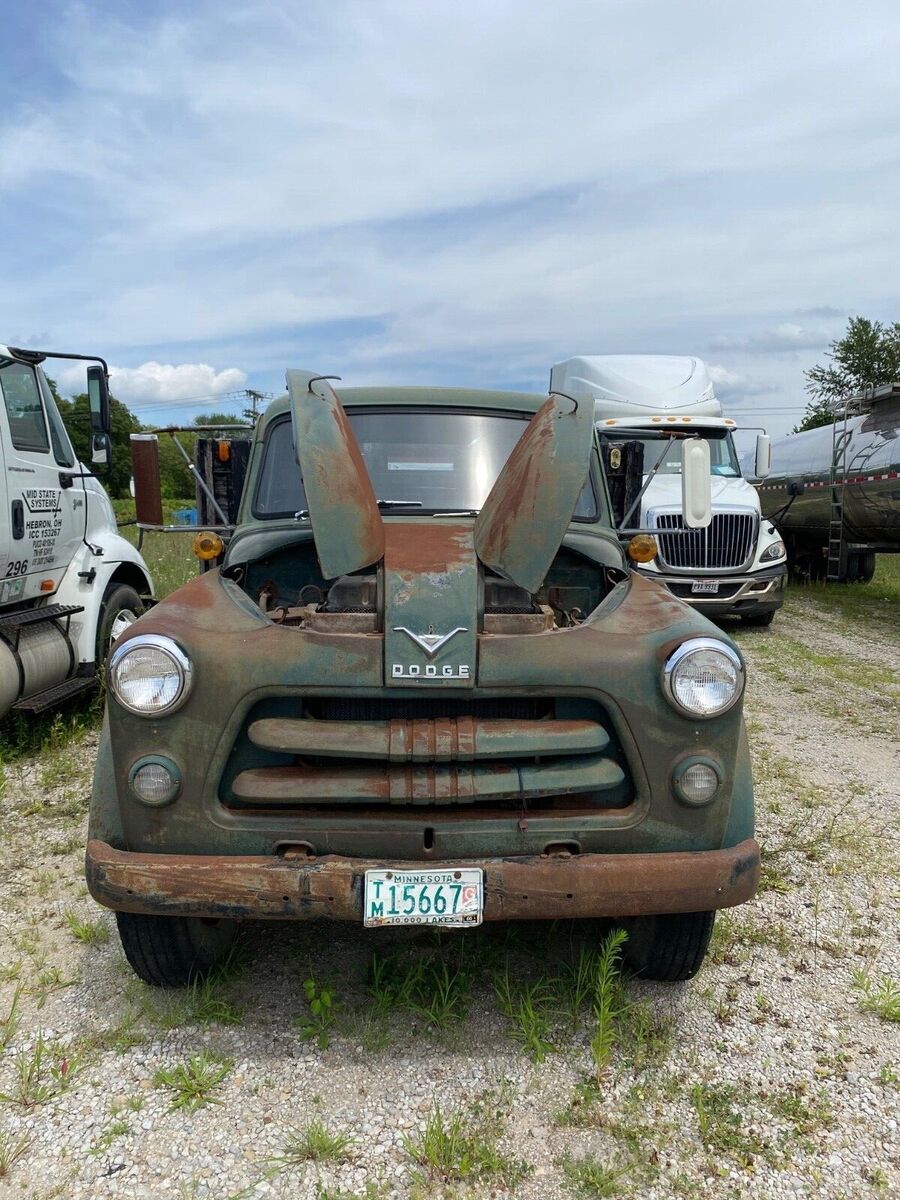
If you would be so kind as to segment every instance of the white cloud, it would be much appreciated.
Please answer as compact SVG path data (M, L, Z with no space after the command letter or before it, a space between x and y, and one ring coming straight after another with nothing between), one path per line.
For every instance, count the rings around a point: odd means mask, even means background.
M220 371L205 363L164 364L150 360L135 368L110 366L110 389L117 398L130 405L153 403L178 405L213 399L240 388L246 383L247 373L233 366ZM67 367L58 372L58 383L62 390L72 393L84 390L84 367Z

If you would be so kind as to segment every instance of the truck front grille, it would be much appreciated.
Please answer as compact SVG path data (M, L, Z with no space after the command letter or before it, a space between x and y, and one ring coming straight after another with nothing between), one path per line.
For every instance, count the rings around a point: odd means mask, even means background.
M658 556L661 565L678 570L707 570L740 569L748 562L756 542L758 516L751 512L716 512L706 529L685 529L681 513L657 513L655 520L659 550Z
M230 807L253 812L292 810L308 814L339 810L360 812L459 806L467 811L530 810L584 811L626 806L633 796L619 748L599 706L588 701L516 697L476 700L424 696L408 699L336 697L299 703L275 700L257 705L249 716L232 758L233 766L223 783L223 801Z

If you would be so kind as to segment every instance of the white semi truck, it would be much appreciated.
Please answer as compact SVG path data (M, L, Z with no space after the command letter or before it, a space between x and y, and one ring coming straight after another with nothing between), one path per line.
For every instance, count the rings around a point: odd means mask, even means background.
M90 356L24 350L0 345L0 590L0 718L11 709L40 712L94 686L112 641L141 613L152 594L152 582L144 560L134 546L118 533L114 511L99 481L78 460L40 365L46 358L83 359L88 362L87 381L91 417L92 464L108 464L110 454L108 373L104 360Z
M550 390L594 403L595 424L604 441L639 442L643 449L641 496L627 524L654 535L656 556L635 566L641 573L660 581L675 595L713 617L736 614L747 624L767 626L782 603L786 576L786 549L773 524L762 518L757 491L743 478L732 435L738 423L724 416L705 363L694 357L645 355L578 356L552 367ZM709 444L713 518L705 529L686 529L681 508L681 460L676 443L690 436L703 438ZM756 440L756 476L763 477L769 470L769 440L762 432Z

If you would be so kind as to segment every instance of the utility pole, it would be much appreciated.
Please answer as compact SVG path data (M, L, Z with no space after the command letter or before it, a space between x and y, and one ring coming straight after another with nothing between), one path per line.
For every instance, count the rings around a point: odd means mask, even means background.
M270 397L270 393L264 393L251 389L245 389L244 393L250 403L251 407L243 410L243 416L251 421L255 424L258 418L259 412L259 406L262 400Z

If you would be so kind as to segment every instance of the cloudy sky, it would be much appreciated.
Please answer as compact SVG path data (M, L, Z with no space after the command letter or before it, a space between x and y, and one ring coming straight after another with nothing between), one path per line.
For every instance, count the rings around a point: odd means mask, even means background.
M196 412L213 396L237 412L241 387L280 391L288 365L339 374L348 382L428 382L543 389L551 363L578 353L692 353L708 359L731 413L785 432L805 406L802 369L818 361L851 312L889 320L899 318L900 32L896 1L766 0L541 0L323 0L67 3L6 0L0 95L0 342L102 353L115 365L114 390L148 422ZM65 389L82 379L57 370Z

